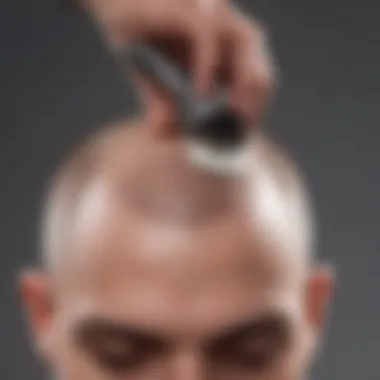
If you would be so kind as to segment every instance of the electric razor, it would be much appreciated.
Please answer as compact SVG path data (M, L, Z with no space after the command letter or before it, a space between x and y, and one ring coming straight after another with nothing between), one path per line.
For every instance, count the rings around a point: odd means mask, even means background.
M182 132L185 140L189 158L192 163L221 174L238 174L245 170L249 153L247 148L248 140L246 133L247 129L242 119L229 105L226 91L220 90L208 97L200 97L196 92L188 76L179 69L168 57L153 47L142 44L136 44L127 48L123 55L123 63L142 74L151 78L172 95L178 118L183 128Z

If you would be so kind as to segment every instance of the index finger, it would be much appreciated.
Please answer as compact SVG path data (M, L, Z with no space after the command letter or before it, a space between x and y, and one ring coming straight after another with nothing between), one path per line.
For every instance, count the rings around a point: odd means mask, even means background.
M217 65L218 52L217 39L218 37L216 20L217 16L218 6L216 0L199 0L191 13L187 13L184 17L188 26L192 41L193 46L192 69L192 75L194 80L195 88L201 93L206 93L210 91L213 83L215 70Z

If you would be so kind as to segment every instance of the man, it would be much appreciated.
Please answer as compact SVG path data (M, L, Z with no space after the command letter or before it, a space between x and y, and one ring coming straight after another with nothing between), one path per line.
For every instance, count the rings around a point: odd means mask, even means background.
M307 197L301 178L290 158L261 133L255 136L251 170L242 177L222 177L192 165L185 153L184 140L174 116L170 97L144 78L136 78L145 100L147 113L142 120L118 124L91 138L65 162L53 179L46 203L43 228L44 268L24 272L20 279L22 297L25 303L37 352L56 377L63 380L108 379L243 380L247 379L300 380L308 370L319 343L332 282L330 273L313 262L313 236ZM137 37L162 42L169 53L189 67L194 61L194 80L200 93L211 91L213 80L222 73L231 94L231 104L256 128L266 102L271 80L271 71L263 47L262 35L234 9L223 1L157 0L153 1L89 0L84 4L100 25L105 36L115 49ZM218 49L234 50L234 55L218 55ZM222 56L225 67L219 72Z

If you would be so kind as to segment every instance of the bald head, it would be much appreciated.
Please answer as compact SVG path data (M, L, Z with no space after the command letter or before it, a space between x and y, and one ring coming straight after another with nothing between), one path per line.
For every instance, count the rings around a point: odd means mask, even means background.
M48 193L44 217L43 232L44 255L51 262L62 256L69 255L70 249L68 245L75 244L74 236L92 228L105 222L104 215L115 209L115 213L127 213L129 219L141 220L175 230L180 228L192 230L205 226L211 226L234 218L244 224L250 224L263 241L303 260L310 256L312 248L311 214L303 181L293 161L277 146L261 134L253 144L250 168L246 174L239 177L221 176L198 167L189 162L183 140L176 138L157 139L149 134L141 123L122 123L101 131L90 138L68 157L53 178Z
M116 378L141 379L173 378L242 380L261 377L270 380L300 380L307 367L321 326L330 286L329 276L308 264L312 249L310 216L304 184L291 159L265 137L259 135L253 144L250 169L244 175L232 177L218 175L189 162L183 141L178 138L155 138L139 123L129 126L122 124L103 131L89 140L67 160L54 177L47 198L43 228L44 250L48 270L23 275L21 283L35 338L42 355L64 380Z

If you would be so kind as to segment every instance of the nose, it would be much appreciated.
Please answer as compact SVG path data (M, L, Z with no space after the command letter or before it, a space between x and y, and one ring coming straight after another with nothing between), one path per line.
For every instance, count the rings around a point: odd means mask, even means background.
M168 380L203 380L206 378L205 371L205 367L201 355L194 351L189 349L190 350L183 350L179 352L174 356L170 365L170 377L168 377Z

